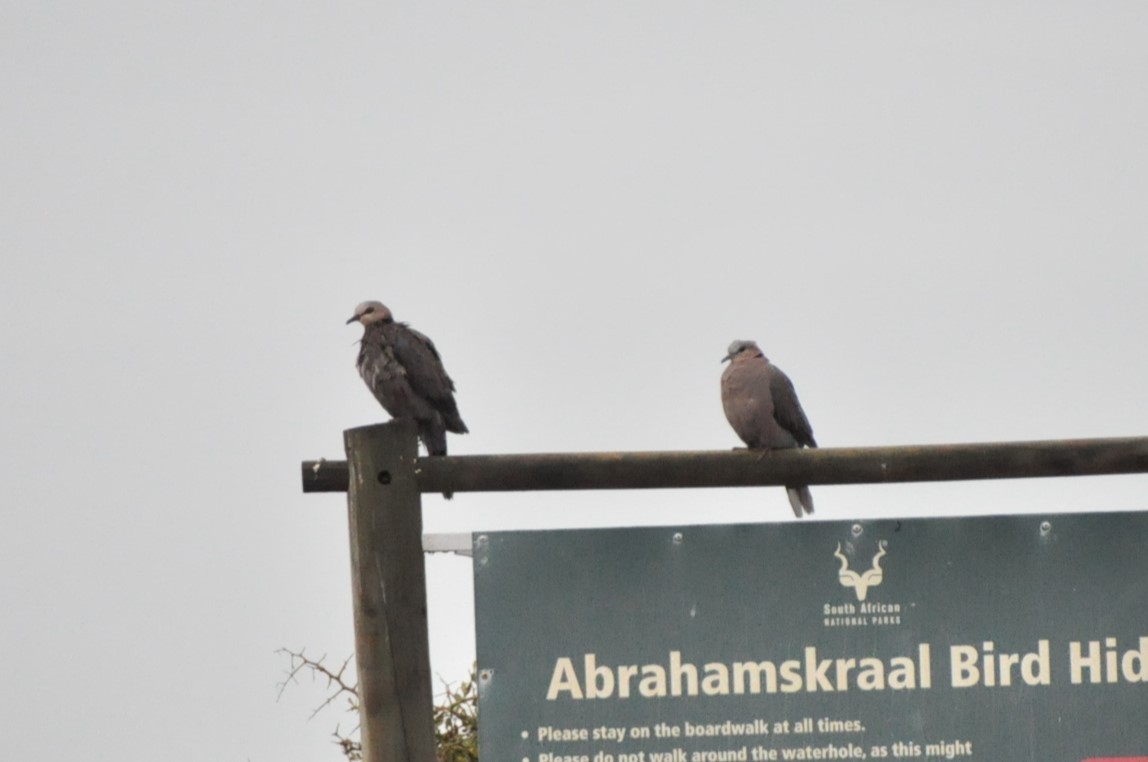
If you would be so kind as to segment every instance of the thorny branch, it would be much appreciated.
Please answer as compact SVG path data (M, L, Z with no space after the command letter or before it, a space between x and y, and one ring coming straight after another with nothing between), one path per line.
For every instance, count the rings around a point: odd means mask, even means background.
M437 753L440 762L477 762L477 696L475 671L472 666L470 679L459 683L457 689L440 677L443 687L440 702L434 706L434 719ZM347 694L347 710L358 715L359 701L357 686L350 684L344 676L353 656L348 657L336 671L325 665L326 655L312 660L303 649L297 652L282 648L275 651L290 658L290 666L278 688L278 697L282 696L287 686L292 683L297 684L300 673L310 673L313 681L316 677L324 678L329 695L311 714L311 719L342 695ZM343 735L338 724L333 735L348 762L361 761L361 743L354 739L360 728L356 726L349 734Z
M356 685L349 685L343 677L353 656L348 656L336 672L324 665L325 655L315 660L305 656L305 648L296 653L284 648L276 652L289 656L291 665L284 680L280 685L277 698L281 697L288 684L293 683L298 684L297 675L304 670L309 670L313 678L317 675L326 679L328 690L333 690L326 700L313 711L310 717L312 718L343 694L348 695L348 711L358 711L358 694Z
M298 684L298 677L301 672L309 672L313 681L317 676L326 679L326 687L330 693L326 699L312 711L309 719L313 719L318 713L331 704L342 695L347 694L346 711L353 712L357 717L359 710L359 697L356 685L351 685L344 676L353 656L348 656L335 672L325 664L326 654L315 660L307 656L304 648L297 652L281 647L276 652L286 655L290 660L290 665L285 678L279 685L277 700L282 696L287 686L292 683ZM333 734L336 744L340 746L346 758L351 762L361 759L361 744L352 737L359 731L359 725L352 730L350 735L344 736L338 724Z

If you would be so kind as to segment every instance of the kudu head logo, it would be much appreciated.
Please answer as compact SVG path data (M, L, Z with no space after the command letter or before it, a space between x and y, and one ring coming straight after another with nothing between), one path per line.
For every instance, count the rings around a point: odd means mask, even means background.
M834 554L841 562L841 568L838 573L840 584L845 587L854 589L857 596L858 601L865 601L869 588L880 585L883 580L883 572L880 566L880 560L886 553L886 542L882 540L879 544L879 550L872 560L872 568L860 574L848 568L848 560L842 552L840 542Z

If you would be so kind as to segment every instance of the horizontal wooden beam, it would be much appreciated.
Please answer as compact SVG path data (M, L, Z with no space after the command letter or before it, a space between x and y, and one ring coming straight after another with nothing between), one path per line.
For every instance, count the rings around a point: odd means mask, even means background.
M1116 438L968 444L786 450L767 453L745 450L713 451L584 453L419 457L414 467L420 492L461 492L759 486L915 482L1148 473L1148 437ZM348 470L346 461L305 461L302 465L303 492L345 492L348 487Z

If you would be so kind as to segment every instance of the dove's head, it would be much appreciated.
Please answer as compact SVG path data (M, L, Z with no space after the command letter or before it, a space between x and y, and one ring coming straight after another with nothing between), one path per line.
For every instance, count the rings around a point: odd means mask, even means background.
M377 301L366 301L361 303L356 307L353 316L345 322L347 323L358 322L366 326L375 323L392 321L393 317L391 311L384 305Z
M746 358L765 357L755 341L745 340L735 340L730 345L728 349L728 354L722 359L722 363L740 358Z

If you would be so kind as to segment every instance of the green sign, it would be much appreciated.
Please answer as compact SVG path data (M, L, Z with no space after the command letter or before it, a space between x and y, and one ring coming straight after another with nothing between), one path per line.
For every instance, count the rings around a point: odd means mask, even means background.
M1148 512L919 520L476 533L474 555L479 675L480 758L486 762L694 762L891 759L1075 762L1092 759L1148 762Z

